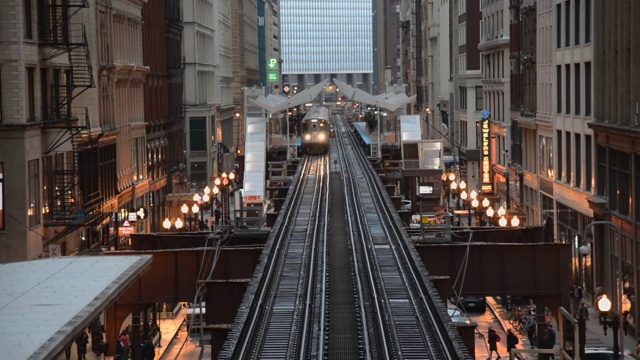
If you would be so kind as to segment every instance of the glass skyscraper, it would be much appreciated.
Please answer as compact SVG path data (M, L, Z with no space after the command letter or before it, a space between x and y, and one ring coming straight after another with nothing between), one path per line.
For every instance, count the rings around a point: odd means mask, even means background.
M281 19L282 53L283 60L282 69L282 74L348 74L373 73L372 20L372 0L281 0Z

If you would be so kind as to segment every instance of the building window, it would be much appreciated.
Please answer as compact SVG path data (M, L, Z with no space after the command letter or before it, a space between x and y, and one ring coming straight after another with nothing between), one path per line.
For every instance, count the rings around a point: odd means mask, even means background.
M53 156L47 156L43 158L42 171L43 174L42 177L43 203L42 210L44 220L46 221L51 219L50 212L50 203L54 197L53 196L53 188L51 185L53 180L53 176L54 171L53 166Z
M591 94L592 90L591 77L591 62L586 62L585 65L585 116L590 116L591 114Z
M551 137L541 136L539 138L539 156L540 166L539 173L543 176L551 179L555 179L555 172L553 162L553 158L554 154L553 149L553 140Z
M42 68L40 71L41 95L41 115L43 120L49 119L49 90L48 73L48 69Z
M563 156L562 147L562 131L560 130L556 130L556 152L558 165L557 168L558 179L561 181L563 176L563 161L562 154Z
M591 41L591 0L585 0L585 18L584 16L585 22L585 43L590 43Z
M26 94L27 106L28 122L36 122L35 109L35 77L34 79L35 68L29 67L25 69L27 73L26 80L27 84L26 85L26 89L27 93Z
M206 117L194 117L190 118L189 125L189 142L191 151L206 151Z
M562 4L557 4L556 7L556 48L561 48L562 32Z
M582 97L581 88L581 78L580 63L576 63L575 65L574 63L574 69L575 75L574 73L575 93L575 115L580 115L581 111L581 95Z
M565 1L565 10L564 14L565 20L565 27L564 25L565 31L565 46L568 47L570 46L570 23L571 18L570 7L570 1Z
M562 73L561 69L562 69L561 65L557 65L556 68L556 95L557 109L557 113L561 113L562 111Z
M575 45L579 45L580 43L580 0L574 0L574 41Z
M575 187L580 188L581 184L582 176L581 178L582 172L582 164L581 153L582 155L581 148L581 134L577 133L574 136L574 142L575 164Z
M23 1L24 13L24 33L25 39L33 39L32 13L32 3L31 5L32 0L25 0Z
M571 102L571 88L570 84L571 70L570 71L571 65L566 63L565 68L565 87L566 95L565 93L566 101L566 108L565 110L566 114L570 114Z
M5 226L4 205L4 186L3 182L4 178L3 176L4 172L4 163L0 161L0 230L5 230Z
M27 212L28 216L29 226L34 226L40 224L40 216L39 193L40 186L39 185L39 159L28 161L28 208Z
M631 186L631 176L630 169L631 163L630 158L630 154L614 150L610 150L609 155L609 167L608 171L609 187L609 203L611 211L616 211L617 210L620 215L626 216L630 216Z
M475 92L476 96L476 110L480 110L484 109L484 94L483 87L481 86L476 86Z
M460 93L459 100L460 98L459 105L459 109L464 110L468 109L467 108L467 91L466 87L460 86L459 89L459 95Z
M598 145L597 147L597 151L596 155L597 159L597 169L596 176L597 174L596 191L597 195L607 197L607 191L606 193L607 186L606 182L607 176L606 178L607 173L606 154L606 147Z
M468 130L467 125L468 127L468 122L465 118L465 120L460 120L460 125L459 138L460 146L466 148L468 143Z
M585 135L585 163L584 161L585 167L585 191L591 191L592 187L592 182L593 178L592 173L592 139L591 135Z
M568 132L565 132L565 166L564 164L566 171L565 182L569 184L570 184L573 176L572 176L571 151L571 133L567 131Z
M193 184L200 188L204 187L207 182L207 162L192 162L190 167L191 171L191 180Z

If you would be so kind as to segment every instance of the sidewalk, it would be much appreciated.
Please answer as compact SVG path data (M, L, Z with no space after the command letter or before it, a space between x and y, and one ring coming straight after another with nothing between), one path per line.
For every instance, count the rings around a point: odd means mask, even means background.
M599 314L589 299L586 299L589 312L589 317L586 323L586 348L593 347L602 347L612 349L613 345L613 332L610 327L607 331L607 336L604 335L603 326L599 324ZM486 297L487 304L498 320L505 336L500 335L504 340L502 341L506 352L506 331L512 328L508 321L509 313L494 297ZM637 341L631 334L627 334L623 340L624 344L621 344L619 338L619 344L624 346L624 353L629 356L639 359L638 357L633 356ZM527 349L531 346L526 336L514 330L513 331L520 339L517 349ZM559 332L557 328L557 323L554 318L552 325L556 333L556 344L555 349L559 349L560 338L559 337ZM532 359L537 358L530 355L527 358L525 354L524 359ZM576 338L576 350L578 345Z

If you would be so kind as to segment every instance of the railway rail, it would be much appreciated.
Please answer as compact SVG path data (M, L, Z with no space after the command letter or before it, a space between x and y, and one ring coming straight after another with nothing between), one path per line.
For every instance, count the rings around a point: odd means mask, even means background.
M331 149L331 155L307 156L301 161L282 208L263 251L260 262L220 356L225 359L332 359L338 354L349 354L347 358L370 359L465 359L470 358L436 291L410 242L409 238L380 181L343 118L339 115L334 118L337 134ZM330 176L330 166L339 170Z

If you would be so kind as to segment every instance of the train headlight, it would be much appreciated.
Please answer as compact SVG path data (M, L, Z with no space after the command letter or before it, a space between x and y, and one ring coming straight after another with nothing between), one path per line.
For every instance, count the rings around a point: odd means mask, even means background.
M311 139L311 135L309 134L305 134L304 138L306 139L304 140L310 140Z
M321 133L318 135L318 139L321 141L324 141L326 137L325 134Z

